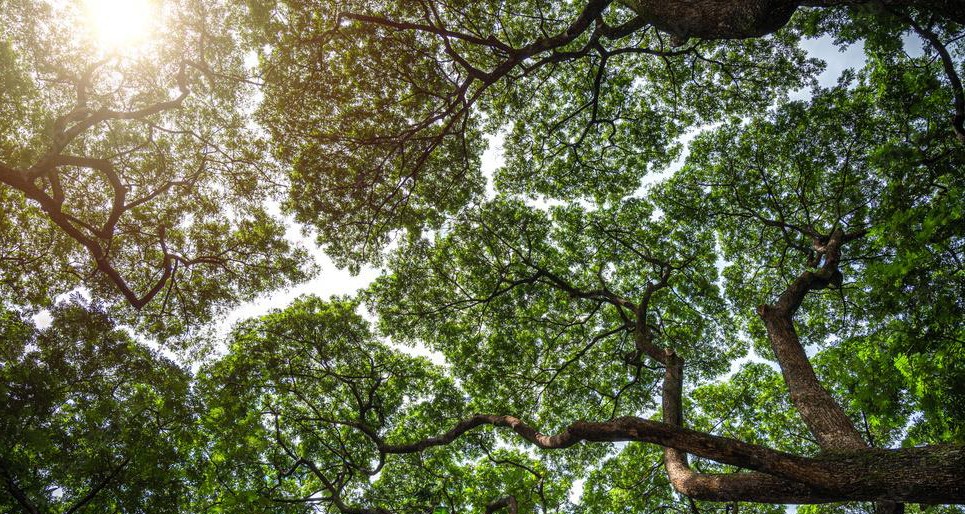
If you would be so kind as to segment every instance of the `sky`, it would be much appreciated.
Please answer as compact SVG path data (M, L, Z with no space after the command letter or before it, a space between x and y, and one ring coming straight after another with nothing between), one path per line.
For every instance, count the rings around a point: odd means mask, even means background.
M320 270L311 281L260 295L230 311L218 325L217 330L218 334L227 334L236 323L245 319L265 314L272 310L283 308L300 296L312 294L324 298L336 295L351 295L366 287L380 275L381 270L373 267L363 267L357 276L337 267L315 244L313 236L306 236L292 220L288 220L287 238L309 249ZM803 46L811 56L824 60L827 64L825 71L819 76L819 84L824 87L833 86L844 69L862 67L865 59L861 45L854 45L841 52L828 37L803 41ZM502 163L502 138L496 135L488 137L489 147L482 156L482 170L485 176L492 177L494 172ZM645 182L652 182L656 179L668 176L681 166L687 155L685 150L679 159L665 172L656 177L645 177ZM804 100L811 96L807 88L791 93L791 99ZM43 326L49 322L49 316L44 312L36 317L37 324ZM914 50L917 43L910 41L908 46ZM692 138L695 132L684 136L685 140ZM426 352L416 350L420 355Z
M311 249L314 257L321 269L318 275L311 281L292 287L265 294L232 310L219 326L219 332L225 333L237 322L247 318L264 314L274 309L282 308L301 295L313 294L325 298L334 295L350 295L367 286L378 277L381 270L369 267L363 268L358 275L353 275L346 270L337 268L332 262L314 243L313 238L304 235L291 221L288 233L289 238ZM827 68L819 78L820 86L827 87L834 85L844 69L861 67L865 61L861 45L855 45L840 53L829 37L805 41L803 45L812 57L817 57L827 62ZM498 136L489 136L489 147L482 157L483 172L489 178L502 163L502 138ZM792 99L806 100L811 95L806 89L791 94ZM674 164L663 176L669 175L681 166L686 156L686 152Z
M324 298L336 295L351 295L366 287L381 274L382 270L371 267L363 267L359 273L354 275L343 269L339 269L315 244L313 237L305 233L289 218L287 238L310 250L320 269L316 277L307 282L261 295L229 312L217 325L216 332L224 337L236 323L245 319L265 314L272 310L284 308L297 297L311 294ZM839 50L828 37L804 41L803 46L810 55L826 62L826 70L817 78L822 87L834 86L844 69L862 67L866 58L860 45L854 45L843 51ZM489 192L493 194L491 178L498 167L502 165L502 136L488 136L489 147L483 155L482 166L484 175L490 178ZM677 161L666 171L658 175L645 178L641 188L670 175L682 166L687 154L686 149ZM438 364L444 363L441 355L434 354L425 348L398 348L407 353L427 356ZM583 492L583 482L578 481L570 493L570 500L577 504ZM92 6L109 11L113 8L112 0L87 0ZM807 100L811 95L807 88L791 93L790 98L794 100ZM761 360L753 354L734 363L729 374L736 372L746 361ZM906 46L910 53L920 53L920 41L908 40ZM41 313L34 320L41 326L49 325L49 314ZM702 129L699 128L683 137L685 143ZM177 355L169 355L177 360ZM797 510L792 507L789 512Z

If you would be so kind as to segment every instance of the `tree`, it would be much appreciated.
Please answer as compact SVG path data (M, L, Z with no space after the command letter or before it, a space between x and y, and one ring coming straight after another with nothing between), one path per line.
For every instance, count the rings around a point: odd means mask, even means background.
M154 106L208 86L213 99L237 100L237 50L250 43L259 53L265 98L255 116L269 132L274 159L290 169L286 208L346 267L381 262L387 272L358 298L307 299L235 327L227 354L200 367L184 409L194 423L174 444L188 467L174 471L188 498L170 509L225 512L520 512L707 511L776 513L784 503L805 504L804 511L961 512L941 504L965 503L965 456L963 216L965 212L961 8L952 1L816 4L807 10L792 2L455 2L254 2L226 7L223 30L200 31L197 49L206 58L207 36L224 35L211 60L171 58ZM185 313L203 315L268 285L298 278L297 255L282 243L277 222L255 231L256 264L196 261L168 251L168 224L134 214L159 198L196 205L172 184L129 211L140 248L162 248L146 289L170 287ZM22 437L3 467L10 504L29 511L69 490L68 511L89 496L113 510L136 510L127 481L143 479L155 490L151 465L127 476L129 462L117 454L95 484L75 468L31 473L40 454L63 460L65 452ZM49 220L58 227L35 234L68 248L84 247L100 271L37 293L112 277L98 251L70 234L63 210L35 211L65 183L57 171L93 170L110 178L112 166L60 160L55 137L37 145L63 162L27 184L25 163L1 169L18 217ZM798 41L819 34L865 45L867 67L845 73L833 89L814 86L821 63L807 58ZM10 223L2 225L11 287L24 283L23 269L78 269L28 260L40 242ZM506 163L489 178L479 169L485 135L504 132ZM141 111L104 107L63 118L82 127L99 116L140 118ZM243 115L226 123L212 115L198 123L219 135L247 134ZM10 90L43 96L33 71L5 74ZM202 193L209 217L233 219L216 200L237 198L213 185ZM159 310L162 333L178 333L192 318L169 325L170 313L158 292L142 307ZM173 265L212 265L226 274L199 274L179 289ZM21 43L7 45L4 67L37 70ZM125 294L123 281L92 292L139 307L144 296ZM242 248L218 238L225 224L193 232L186 240ZM902 36L917 33L929 50L920 58L904 54ZM86 340L73 332L55 329L39 349ZM97 383L89 394L118 412L109 384ZM403 344L427 346L443 363L410 355ZM12 128L3 149L33 149ZM690 133L683 169L649 181L681 156ZM33 107L28 95L2 106L15 112ZM788 93L809 85L812 99L789 102ZM34 346L25 342L6 361L19 364ZM217 103L211 112L237 113L234 102ZM585 494L577 506L567 498L581 483ZM114 212L107 201L99 212L109 226ZM364 306L377 316L374 325L357 311ZM253 148L251 161L274 162ZM83 191L90 199L104 192L94 185Z
M679 153L678 137L695 127L760 112L793 90L810 85L821 65L808 59L798 45L802 36L829 34L843 41L866 40L872 53L900 67L902 33L915 29L942 58L929 64L954 96L948 104L959 136L965 119L965 97L953 58L963 9L960 2L889 2L834 9L834 3L812 2L825 8L805 10L787 23L798 2L754 1L691 2L673 2L495 2L263 2L255 23L263 27L262 61L267 84L260 118L272 133L279 157L293 168L288 207L299 221L319 228L318 241L341 263L353 267L360 260L380 261L381 250L397 232L439 228L449 216L486 191L478 164L486 133L506 132L506 166L496 172L495 183L500 191L562 199L615 200L638 189L641 177L666 167ZM692 27L676 30L667 26L684 20Z
M170 36L145 42L124 52L101 48L85 34L82 6L17 0L2 3L0 38L0 73L4 92L0 109L0 199L5 217L0 223L0 279L7 300L15 299L18 307L48 306L54 297L82 285L101 300L142 310L141 326L170 337L208 320L228 304L306 277L305 254L285 241L283 224L265 211L277 175L264 150L264 141L251 129L244 111L251 94L239 53L240 35L233 25L236 8L213 2L168 2L158 15Z
M329 314L292 324L280 320L312 312L302 304L240 329L228 365L232 394L254 394L235 416L263 426L262 446L271 456L271 502L320 504L341 512L402 511L560 507L560 496L539 497L537 484L588 478L587 511L639 505L675 507L670 487L692 501L818 504L847 501L877 502L878 511L903 510L903 503L963 503L961 394L963 151L954 120L961 91L954 64L960 26L925 7L806 11L763 41L688 41L635 10L593 1L541 11L539 3L514 5L415 3L353 4L336 11L292 4L266 13L268 95L261 114L294 172L288 208L320 229L320 241L347 263L382 258L381 248L394 236L387 272L364 297L391 341L426 345L443 355L462 403L416 379L407 394L386 385L395 354L369 349L327 350L345 339L372 340L362 327L325 333ZM781 99L819 69L795 47L800 35L830 32L843 41L864 40L870 65L805 103ZM495 195L486 195L477 165L482 133L507 126L506 165L494 175ZM641 189L640 178L677 155L665 147L687 128L709 123L690 145L685 168L659 185ZM477 498L463 480L492 463L505 474ZM614 476L645 469L630 486L655 503L620 501ZM904 55L899 36L910 29L923 37L937 57ZM749 348L780 370L753 363L715 384ZM528 469L530 483L515 490L508 470ZM750 28L767 34L783 26L787 17ZM612 447L614 441L654 444L663 454L634 445ZM252 344L279 358L249 357ZM272 423L259 423L258 410L271 412Z
M368 296L385 334L397 341L424 343L445 356L449 369L404 357L374 342L352 304L326 304L310 299L238 329L231 356L217 365L211 384L231 384L212 393L220 416L231 408L239 433L220 436L236 456L258 447L266 454L251 456L264 470L252 472L267 502L322 504L343 512L371 512L482 509L489 505L558 508L561 496L539 494L542 483L568 484L593 469L585 510L619 508L634 504L606 488L615 473L644 470L627 489L648 491L640 507L674 503L668 486L694 500L813 504L850 501L938 503L962 503L963 428L961 288L962 147L942 123L945 99L907 94L907 87L924 84L914 75L883 90L868 86L875 70L818 94L810 103L794 102L749 121L736 120L697 136L685 169L646 196L604 206L565 205L544 209L505 196L465 210L436 235L407 241L393 253L389 273L375 284ZM777 364L782 376L762 364L747 365L723 385L707 381L725 372L750 344ZM481 495L466 479L495 464L500 469ZM649 443L665 448L663 455L636 446L593 448L616 440ZM914 370L911 363L935 362L943 371ZM715 255L727 258L721 291ZM519 443L529 443L548 452L527 455ZM234 466L254 465L238 457L225 457ZM699 458L699 468L691 467L686 454ZM653 471L664 466L669 482ZM806 347L821 349L809 359Z
M187 401L190 373L133 340L128 333L115 327L112 320L100 309L73 304L56 307L50 327L38 329L15 313L5 311L0 319L0 336L3 342L0 371L0 510L35 514L53 512L181 512L190 497L187 450L193 446L192 414Z

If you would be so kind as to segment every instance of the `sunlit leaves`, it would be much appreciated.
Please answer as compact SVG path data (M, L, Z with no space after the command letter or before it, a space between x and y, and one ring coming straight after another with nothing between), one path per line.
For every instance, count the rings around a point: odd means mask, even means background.
M636 413L653 408L651 390L661 375L649 369L626 365L625 358L635 349L625 317L635 315L606 302L607 295L639 302L647 293L648 283L660 282L661 273L674 266L670 288L653 294L649 321L659 333L660 341L693 360L693 377L720 373L737 340L726 337L726 315L713 281L715 273L708 255L713 243L677 231L657 216L652 205L642 200L629 201L619 207L594 211L573 206L554 208L547 213L514 201L500 200L470 211L432 240L415 241L400 248L392 262L395 273L378 281L371 296L386 332L405 341L424 342L445 355L481 410L537 414L548 422L563 425L572 421Z
M595 30L571 28L590 5L574 1L552 6L539 2L514 3L511 8L501 2L432 3L354 1L342 4L287 2L259 4L267 101L260 116L271 131L280 157L292 166L293 187L287 205L300 221L320 228L319 241L343 264L355 267L360 260L378 262L394 234L439 228L462 207L479 198L484 189L479 169L481 133L507 130L506 165L495 176L497 191L530 196L614 202L638 189L643 176L663 168L677 156L676 138L696 123L716 122L723 115L757 112L792 89L807 85L819 67L796 46L797 34L790 31L772 37L740 42L700 42L674 48L666 36L648 26L624 32L615 28L634 23L634 12L616 3L598 13L615 34L603 37Z
M289 308L246 323L236 329L230 354L205 371L201 389L207 414L205 424L215 443L208 451L213 465L211 480L232 483L232 489L247 490L270 502L296 502L301 498L337 496L352 504L368 488L370 476L378 474L385 464L375 439L404 442L432 435L463 412L463 398L449 377L424 359L405 356L374 340L366 323L356 312L357 304L347 301L326 302L310 297L299 300Z
M80 286L114 307L129 305L141 311L135 324L168 338L200 325L238 301L308 276L305 254L286 242L280 221L267 214L267 203L277 193L278 173L249 117L254 90L246 81L236 27L240 6L206 2L167 2L160 11L167 36L139 44L136 51L103 54L86 36L81 6L27 1L4 2L0 57L4 86L0 127L0 198L5 213L18 221L18 230L4 229L2 253L12 258L0 260L0 276L19 307L35 307ZM48 279L23 284L16 279L38 271L42 262ZM43 261L31 261L17 256L29 254Z

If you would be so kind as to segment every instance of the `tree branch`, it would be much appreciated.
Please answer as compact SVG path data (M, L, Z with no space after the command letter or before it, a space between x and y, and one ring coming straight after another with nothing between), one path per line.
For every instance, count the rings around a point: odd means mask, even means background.
M553 436L544 434L514 416L477 414L458 422L455 427L441 435L406 444L389 444L379 440L375 441L380 451L389 454L404 454L420 452L432 447L448 445L470 430L486 425L510 429L527 441L542 449L565 449L581 442L605 442L638 441L676 448L686 452L720 462L745 468L758 470L795 480L832 484L831 475L820 462L732 439L699 432L662 422L633 417L623 417L604 422L576 421Z
M86 494L65 511L65 514L73 514L91 502L102 489L106 486L128 465L131 460L131 456L128 456L106 477L98 483Z
M15 479L9 470L8 464L4 459L0 459L0 474L2 474L4 485L7 490L24 510L29 514L41 514L40 510L30 501L26 494L17 484Z
M517 514L518 510L518 504L515 496L510 495L496 500L490 503L486 507L486 514L491 514L505 508L509 514Z
M953 103L955 111L952 120L953 129L961 142L965 143L965 93L961 79L957 73L955 63L946 47L935 32L920 25L910 16L902 14L895 13L910 25L919 36L926 40L939 55L946 75L949 80L953 96Z
M819 382L797 334L793 322L793 317L809 291L840 284L841 273L838 269L845 235L841 229L836 229L826 240L815 239L814 246L824 264L816 271L805 271L782 293L774 304L758 306L758 313L764 322L772 348L776 356L793 403L821 447L826 450L859 449L868 446L840 406Z

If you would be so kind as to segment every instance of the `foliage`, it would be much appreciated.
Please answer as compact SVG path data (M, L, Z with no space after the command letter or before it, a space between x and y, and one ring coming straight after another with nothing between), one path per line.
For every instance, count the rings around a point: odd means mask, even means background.
M84 510L106 512L183 512L191 495L189 479L191 473L186 456L195 441L192 406L188 398L190 374L133 339L126 331L117 328L101 309L68 303L53 310L51 326L40 330L14 312L4 311L0 321L0 377L0 474L6 487L0 489L0 510L7 512L79 512Z
M264 158L266 142L249 125L251 87L246 85L236 26L239 13L233 6L209 2L166 2L157 14L171 38L149 41L122 52L101 48L77 28L84 25L83 6L24 0L11 0L1 5L0 62L3 97L0 106L0 198L6 218L0 223L0 281L9 307L48 306L54 297L81 286L110 304L130 305L142 311L138 321L143 328L162 336L179 336L240 300L306 277L305 254L284 239L285 227L266 210L278 172L272 162Z
M173 37L126 55L106 55L67 28L79 13L68 6L12 0L0 5L6 23L0 29L0 239L2 443L0 507L28 511L340 512L345 513L432 512L779 512L783 503L811 503L810 512L895 512L894 500L929 513L960 512L959 506L923 506L962 500L960 464L965 463L965 255L965 145L961 144L963 28L940 1L800 10L785 27L741 27L764 37L702 40L648 18L647 1L326 1L170 2L163 14ZM233 327L222 352L188 372L146 348L140 336L200 347L195 330L241 300L304 279L311 270L274 211L276 199L345 268L382 264L383 275L357 297L305 298ZM825 89L814 83L823 63L807 57L800 38L820 35L864 47L868 62ZM486 137L501 137L505 162L490 175L481 170ZM79 287L96 300L84 306L54 299ZM914 32L925 44L924 56L906 55L902 41ZM46 307L53 322L39 329L28 319ZM789 93L810 86L808 100L790 100ZM244 52L259 57L258 70L247 69Z
M319 227L319 241L333 257L352 267L361 259L380 261L380 251L398 229L412 233L439 228L448 216L485 191L479 167L483 131L507 130L506 164L494 177L499 190L527 195L542 194L565 199L617 200L637 189L644 174L662 169L679 153L675 138L696 124L716 121L721 114L757 112L792 89L808 84L820 66L795 45L799 35L791 30L762 39L736 42L696 41L684 48L673 48L667 38L651 27L614 36L567 28L588 7L579 2L559 2L548 8L541 2L522 2L509 7L498 1L441 3L359 1L344 3L316 2L265 3L266 101L259 114L273 135L279 157L292 166L292 187L287 205L299 221ZM602 14L600 22L616 28L632 22L632 11L616 5Z

